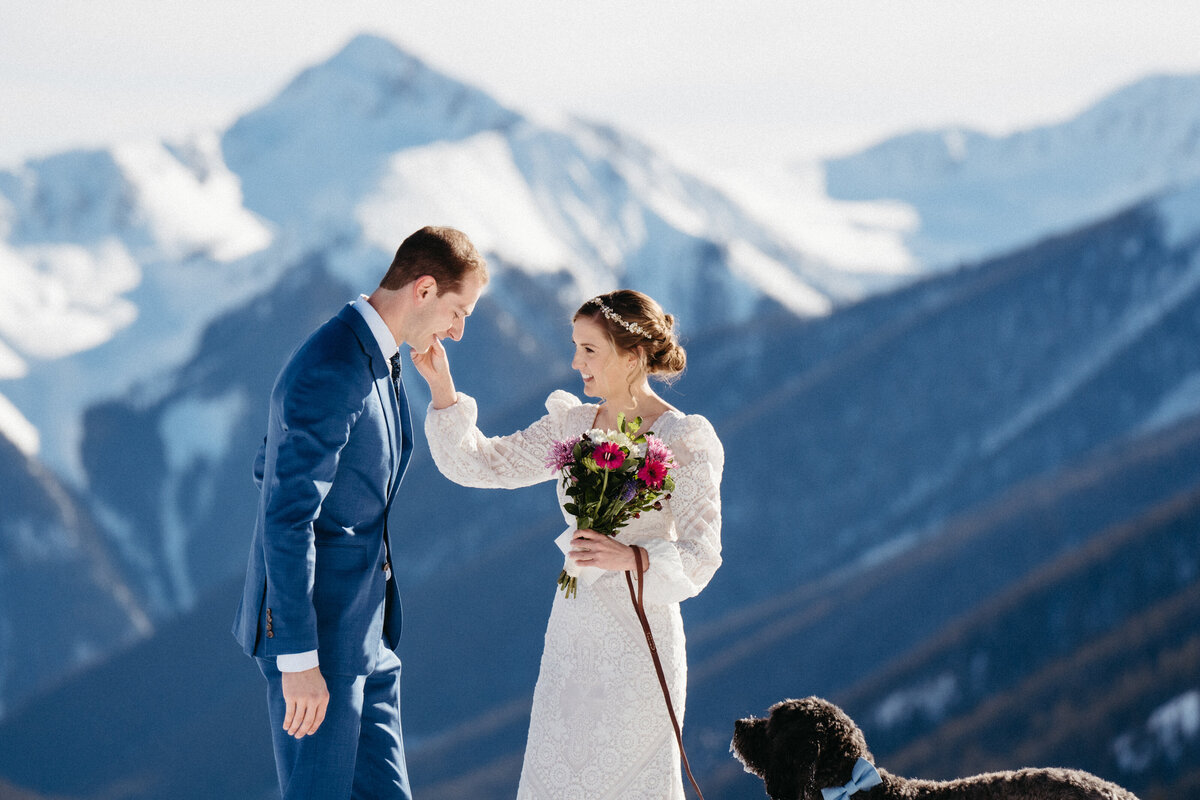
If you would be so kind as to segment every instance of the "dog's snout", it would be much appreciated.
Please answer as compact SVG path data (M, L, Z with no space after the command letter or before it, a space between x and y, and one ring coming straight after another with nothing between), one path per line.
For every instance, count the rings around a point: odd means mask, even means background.
M763 734L767 720L752 717L735 721L735 738L744 738L764 735Z
M735 721L735 728L730 750L742 763L747 771L760 776L765 765L766 719L748 718Z

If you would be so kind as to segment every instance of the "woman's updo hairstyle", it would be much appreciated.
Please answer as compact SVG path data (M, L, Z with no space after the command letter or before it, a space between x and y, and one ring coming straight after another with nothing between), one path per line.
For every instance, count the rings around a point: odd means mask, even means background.
M668 379L679 375L686 368L686 352L678 342L673 316L664 312L657 302L645 294L632 290L618 290L589 299L579 309L572 319L589 318L604 329L615 346L621 350L640 353L646 373L659 378Z

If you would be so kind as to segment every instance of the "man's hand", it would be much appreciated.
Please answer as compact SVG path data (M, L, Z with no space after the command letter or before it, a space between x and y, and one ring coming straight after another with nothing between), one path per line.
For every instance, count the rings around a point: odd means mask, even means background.
M290 735L298 739L315 733L324 720L329 700L329 695L325 681L318 667L298 672L282 672L282 690L286 705L286 713L282 728Z

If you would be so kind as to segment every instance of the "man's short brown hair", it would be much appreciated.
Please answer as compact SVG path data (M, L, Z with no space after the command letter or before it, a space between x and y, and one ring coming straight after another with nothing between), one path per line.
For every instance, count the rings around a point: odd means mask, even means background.
M472 273L478 274L481 283L486 283L489 277L484 259L465 234L451 227L427 226L417 231L404 240L399 247L389 268L379 285L384 289L396 290L427 274L436 279L438 296L446 292L458 292L467 276Z

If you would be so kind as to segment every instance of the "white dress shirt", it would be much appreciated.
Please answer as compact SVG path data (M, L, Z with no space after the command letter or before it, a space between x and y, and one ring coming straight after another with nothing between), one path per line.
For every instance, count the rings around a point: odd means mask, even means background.
M400 350L392 333L376 309L370 305L366 295L362 295L350 305L357 310L366 322L374 337L382 355L387 361ZM277 657L276 666L282 672L300 672L319 666L318 650L312 650L295 654L282 654Z

